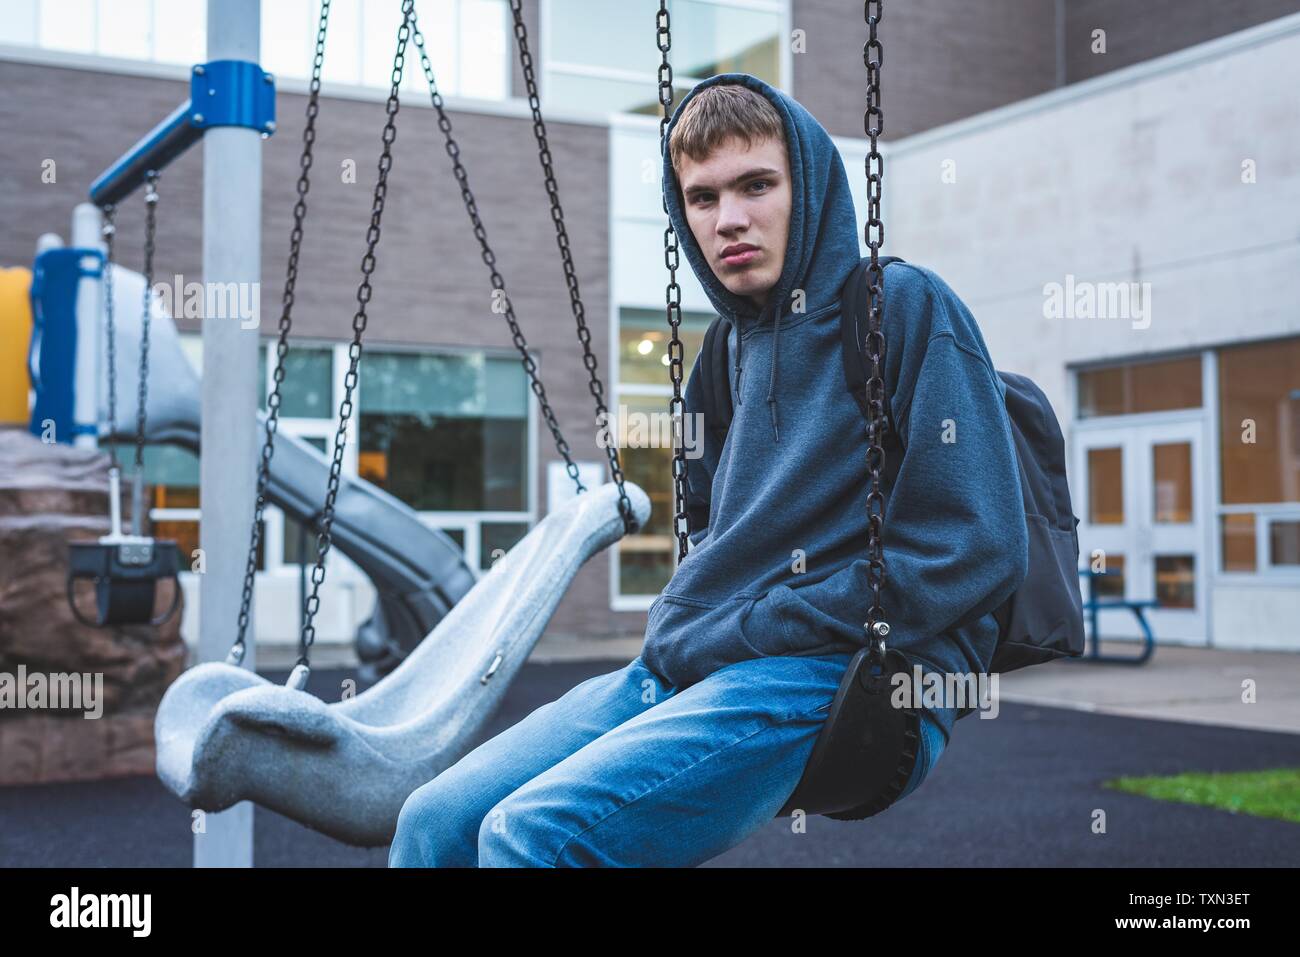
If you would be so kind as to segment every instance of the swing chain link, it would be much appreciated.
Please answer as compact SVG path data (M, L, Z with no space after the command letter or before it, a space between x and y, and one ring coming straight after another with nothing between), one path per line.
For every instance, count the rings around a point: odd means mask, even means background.
M244 657L257 568L257 553L261 543L270 469L282 400L281 388L285 378L284 366L292 324L292 316L304 222L307 211L306 200L310 185L324 54L331 0L322 0L310 83L299 175L296 186L297 198L293 210L293 224L276 348L276 362L272 373L273 385L268 397L264 440L261 450L257 479L255 509L241 597L237 636L229 658L230 663L239 665Z
M105 246L105 255L101 276L105 299L104 303L106 335L108 423L108 437L112 438L116 429L116 410L117 402L116 379L116 353L115 302L113 286L114 244L116 231L115 218L116 208L114 204L108 204L102 209L103 218L101 233ZM117 443L111 440L108 445L112 468L118 468Z
M499 302L511 333L513 343L520 356L532 392L536 396L545 422L552 435L557 451L566 463L566 471L573 480L578 493L587 491L579 478L579 472L537 372L537 366L528 349L526 340L519 326L501 274L496 267L496 256L489 243L485 226L478 211L476 200L468 182L468 173L460 159L460 148L453 134L451 121L446 112L417 19L412 19L412 36L420 56L421 67L430 89L431 102L438 116L438 125L444 136L444 147L453 164L453 173L459 185L462 199L471 222L474 234L480 246L481 257L488 269L493 290L500 293L499 301L494 294L494 307Z
M618 454L618 443L608 435L608 412L604 402L603 387L597 372L597 360L591 349L590 337L560 200L548 139L541 111L538 91L520 0L510 0L515 36L519 46L521 64L533 120L533 128L556 232L556 241L559 248L579 340L583 349L583 362L589 373L589 389L596 402L596 420L602 431L611 474L619 490L619 509L623 518L625 533L632 534L638 527L625 487L625 481ZM579 480L576 465L566 456L566 461L580 492L584 490Z
M864 129L870 140L870 147L865 162L867 180L868 214L864 234L870 253L867 282L869 318L865 349L871 360L872 370L866 384L866 398L871 410L867 463L872 483L867 499L868 527L868 578L872 602L864 628L873 668L884 667L885 641L890 629L880 604L886 568L883 550L884 500L880 487L880 474L885 458L883 447L885 385L884 380L885 340L882 328L884 288L879 253L884 241L884 228L880 213L884 163L876 142L883 129L880 82L883 47L876 33L883 11L883 0L864 0L864 16L869 29L869 37L863 48L863 58L867 73L867 107L864 117Z
M669 214L667 198L664 194L662 201L668 224L664 232L664 260L670 276L665 293L667 320L670 327L669 366L673 391L669 403L670 420L675 423L672 474L674 485L674 507L673 528L678 544L678 562L687 556L689 545L689 528L686 487L686 462L684 448L684 424L685 412L682 388L684 361L684 347L679 334L681 318L681 290L675 276L680 263L678 245ZM669 58L671 47L670 17L666 0L661 0L656 19L657 46L662 55L658 73L658 91L662 112L660 124L660 154L667 149L667 129L672 117L674 93L672 68Z
M135 468L138 474L143 471L146 428L152 295L156 241L156 210L159 197L157 189L159 172L151 169L146 175L146 222L143 265L144 279L137 399L137 428L135 440Z
M373 293L371 278L374 271L387 190L388 177L392 164L392 146L396 136L396 118L399 108L399 91L404 71L404 58L414 16L414 0L402 0L403 19L398 31L398 41L390 78L390 90L386 103L386 120L381 137L383 146L378 163L378 175L373 193L371 221L367 233L367 246L361 262L362 279L357 290L357 308L352 325L354 334L348 350L349 366L344 378L344 396L339 409L339 422L335 437L326 497L319 521L316 562L311 573L312 590L305 604L300 642L301 653L296 664L309 668L309 654L315 635L314 619L320 607L320 589L325 579L325 561L330 548L335 505L339 491L348 424L353 411L353 397L359 377L358 370L362 352L362 340L368 321L366 309Z

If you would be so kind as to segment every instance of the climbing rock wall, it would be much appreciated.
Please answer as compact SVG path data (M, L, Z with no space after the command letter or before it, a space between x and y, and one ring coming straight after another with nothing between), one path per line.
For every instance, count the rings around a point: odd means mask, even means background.
M94 629L78 624L65 601L68 542L94 539L108 532L108 456L97 452L44 443L22 430L4 429L0 431L0 786L154 773L153 715L164 691L185 667L185 648L179 635L180 613L158 628L139 626ZM67 690L80 685L80 710L54 710L56 684ZM78 591L84 614L93 615L93 584L85 582ZM170 596L170 584L159 585L160 611ZM129 485L124 484L123 516L129 516ZM57 704L75 700L65 693Z

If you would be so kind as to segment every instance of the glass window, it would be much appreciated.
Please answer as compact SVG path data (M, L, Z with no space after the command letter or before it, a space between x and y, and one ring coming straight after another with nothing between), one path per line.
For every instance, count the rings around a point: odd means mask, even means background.
M674 493L671 466L673 449L667 444L651 446L638 439L639 448L620 438L620 458L627 478L642 488L651 499L652 512L646 527L618 542L618 582L621 595L655 595L661 591L675 571L677 544L673 533ZM618 407L620 431L628 427L627 413L667 418L670 410L671 382L667 351L670 335L664 310L625 308L619 312L619 372ZM714 315L683 311L679 334L683 348L683 392L702 344L703 336Z
M274 0L270 2L261 2L261 65L267 71L280 76L300 78L310 76L311 55L314 50L314 21L318 15L317 4L308 0Z
M0 42L135 60L188 65L206 60L207 0L6 0L0 20ZM441 0L421 6L420 24L442 94L504 100L509 94L509 80L514 51L505 0ZM332 0L323 78L326 84L363 85L387 89L402 15L398 0ZM261 64L270 73L303 81L310 75L321 0L263 0L261 7ZM428 94L413 43L403 78L403 90Z
M153 1L148 0L99 0L98 11L98 34L96 52L106 56L145 60L149 59L153 52L152 29Z
M619 373L621 385L638 384L664 386L672 385L668 351L671 333L665 310L653 310L626 308L620 311L619 338ZM683 349L683 389L708 326L714 317L710 315L683 312L679 328L679 336Z
M551 0L551 20L550 55L555 61L650 74L656 73L661 57L658 49L654 9L648 12L635 9L633 4L610 5L609 0ZM670 14L676 4L669 3Z
M1156 598L1163 607L1180 608L1195 608L1195 556L1189 555L1155 555L1155 584Z
M200 465L198 457L185 449L168 445L147 445L144 451L144 475L146 483L152 488L151 508L199 508ZM122 472L122 485L127 504L123 514L124 526L129 525L129 492L134 472L134 445L128 442L114 443ZM105 452L110 448L106 443Z
M704 78L718 73L737 72L749 73L774 83L779 79L781 18L779 13L697 0L673 0L670 5L673 29L673 68L695 78ZM647 48L658 51L654 44L646 43ZM645 17L637 17L639 26Z
M1222 504L1251 504L1300 502L1300 338L1219 349L1220 456Z
M620 540L618 544L620 593L624 595L654 595L662 591L674 572L677 546L673 532L674 492L671 468L672 450L669 446L624 447L620 447L620 458L626 477L644 490L651 501L651 515L646 525L635 533ZM662 415L669 411L666 397L650 397L622 394L620 399L621 412ZM621 417L618 425L626 427L626 417Z
M1104 566L1092 579L1093 595L1098 598L1108 598L1123 599L1125 595L1125 555L1117 552L1107 552L1104 557Z
M1078 374L1079 417L1131 414L1200 407L1202 403L1201 357L1197 356L1164 361L1135 363L1083 371Z
M152 522L152 534L156 539L176 541L181 571L190 571L194 566L194 554L200 546L199 520L187 520L165 519ZM259 552L258 569L262 567L260 550Z
M356 85L360 83L361 43L361 17L360 0L332 0L329 21L329 33L322 76L325 83ZM319 18L319 3L313 1L311 14L313 26ZM309 56L314 56L314 25L311 34ZM306 67L310 71L311 60Z
M616 111L657 115L659 108L656 82L660 59L653 15L624 4L612 5L606 0L553 0L550 8L546 86L548 107L603 112ZM718 3L705 0L670 0L669 7L673 29L673 61L675 81L682 81L678 96L700 80L722 72L747 72L781 87L782 15L779 4L755 0L748 2Z
M36 45L38 41L39 0L9 0L5 7L5 15L0 17L0 43L18 45Z
M487 99L505 99L509 94L509 68L513 55L512 27L508 28L505 4L500 0L461 0L459 11L459 30L462 50L474 50L474 56L460 58L458 92L463 96Z
M1269 522L1270 565L1300 566L1300 520L1274 520Z
M1221 541L1223 572L1253 572L1257 571L1256 546L1256 517L1254 513L1230 513L1221 515Z
M285 355L284 378L281 388L281 416L288 418L309 418L332 419L336 411L333 395L333 351L328 348L291 348ZM262 346L259 352L259 383L263 383L259 406L264 411L267 407L268 361L273 361L275 344Z
M401 18L400 5L367 3L362 6L362 48L361 71L362 83L367 86L386 87L390 86L392 66ZM407 75L415 71L411 68L418 65L418 59L412 58L407 64ZM422 23L421 30L427 34L432 24Z
M1089 524L1124 524L1124 503L1122 473L1122 447L1107 448L1088 449Z
M362 357L359 402L360 433L358 471L361 477L385 489L417 510L525 511L527 507L527 379L519 361L476 353L455 355L367 352Z
M547 109L565 108L576 109L597 113L627 113L658 116L661 110L654 81L632 80L564 73L557 70L550 73L547 82ZM694 85L674 82L674 101L679 102L681 97Z
M313 527L296 521L285 514L283 522L282 562L286 565L295 565L304 564L310 566L314 565L317 558L317 547L318 535Z
M39 44L42 48L86 53L94 53L96 49L97 18L97 0L40 0Z
M1153 520L1158 523L1190 523L1192 519L1191 445L1187 441L1178 443L1158 444L1152 445L1153 467Z
M528 522L484 522L481 527L480 566L483 571L490 570L496 557L503 556L529 532Z
M206 0L167 0L155 4L154 57L161 62L189 65L206 60Z

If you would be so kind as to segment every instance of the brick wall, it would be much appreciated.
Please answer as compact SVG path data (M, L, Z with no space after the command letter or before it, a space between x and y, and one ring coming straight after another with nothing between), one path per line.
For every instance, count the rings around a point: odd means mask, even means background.
M85 199L90 180L187 96L186 82L0 61L0 129L0 222L0 264L29 265L38 234L51 230L67 237L72 207ZM401 109L371 305L368 343L501 348L515 355L504 317L490 312L491 287L432 110L411 103ZM588 388L529 119L458 112L450 115L480 212L522 329L535 353L549 399L576 458L605 461L595 441L593 400ZM383 102L327 98L322 105L295 311L296 334L340 340L350 333L383 119ZM604 126L549 122L550 145L594 353L608 387L608 131ZM277 105L279 131L265 143L263 181L263 335L272 335L278 315L306 97L281 92ZM202 148L198 146L165 170L160 186L157 276L199 277L202 252ZM611 632L607 563L602 555L583 570L553 620L553 632ZM119 213L119 261L140 269L144 200L136 194ZM546 463L559 457L539 415L539 507L544 507ZM614 615L612 628L640 632L645 614ZM48 157L57 161L57 183L41 184L41 162ZM343 161L356 161L356 183L343 183ZM78 113L87 104L86 89L95 89L94 108Z
M1065 59L1068 81L1075 82L1175 51L1300 11L1300 0L1144 0L1140 4L1128 0L1068 0L1065 5ZM1106 30L1106 54L1092 53L1092 31L1098 28Z

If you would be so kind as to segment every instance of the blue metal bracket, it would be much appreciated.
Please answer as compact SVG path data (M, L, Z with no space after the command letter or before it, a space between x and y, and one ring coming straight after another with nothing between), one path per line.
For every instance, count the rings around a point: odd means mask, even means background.
M272 75L264 72L256 63L233 60L221 60L195 66L191 74L190 122L201 130L224 125L252 128L269 135L275 131L275 88Z
M144 183L148 172L161 170L201 138L206 129L221 126L234 126L254 129L269 137L275 130L275 88L273 76L265 72L254 62L236 60L220 60L194 66L192 70L190 99L154 128L93 182L90 189L90 201L101 207L119 202Z

